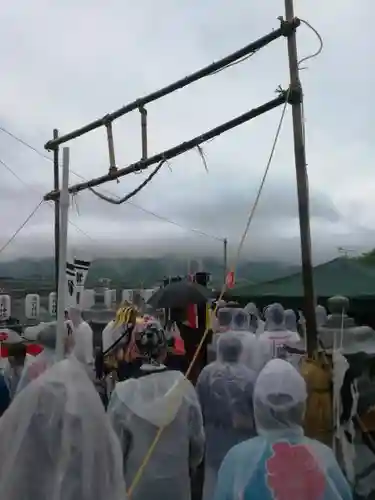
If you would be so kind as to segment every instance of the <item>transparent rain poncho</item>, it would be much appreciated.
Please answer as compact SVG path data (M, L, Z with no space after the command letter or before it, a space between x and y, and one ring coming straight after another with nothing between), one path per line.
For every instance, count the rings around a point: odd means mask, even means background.
M123 475L121 450L116 436L104 411L101 401L81 364L73 358L64 360L56 364L18 395L0 421L0 498L6 500L126 500L126 490Z
M259 335L261 333L264 331L264 327L265 323L264 322L261 318L259 311L255 303L251 302L245 306L244 311L247 312L250 316L250 331Z
M17 394L25 388L29 383L37 378L56 363L56 344L57 322L50 322L48 323L41 323L34 327L30 327L25 330L25 336L27 339L36 341L39 345L43 346L44 350L25 365L16 392ZM68 322L66 322L66 335L64 339L64 343L67 348L69 336Z
M218 331L223 332L231 330L238 331L249 331L250 323L250 318L248 313L243 309L239 307L221 307L217 312Z
M296 332L298 331L297 326L297 317L295 313L292 309L286 309L284 315L285 313L285 323L286 329L292 332Z
M92 368L94 364L94 354L93 331L91 327L87 322L83 320L81 310L77 307L71 307L69 310L69 317L72 323L72 334L74 346L72 352L77 359L84 364Z
M222 461L229 450L235 445L255 435L255 431L252 399L256 373L240 362L243 349L241 337L232 332L222 334L218 342L218 353L217 360L204 368L199 377L196 388L200 401L205 425L206 439L205 468L205 479L203 500L211 500L215 487L217 474Z
M254 396L254 409L256 426L259 436L236 446L226 456L220 469L214 500L227 500L231 499L252 500L352 500L351 491L339 467L331 449L317 441L305 438L302 427L307 394L305 381L290 364L282 360L276 359L269 362L260 373L255 385Z
M158 499L169 500L190 500L190 468L197 468L203 457L205 440L201 410L197 396L193 386L179 371L161 371L159 372L150 372L137 379L131 379L118 383L111 397L108 409L108 413L119 438L123 451L125 476L128 487L130 487L156 436L159 428L164 429L139 482L132 493L132 500Z
M259 337L259 362L264 366L270 359L279 357L282 358L287 358L288 355L285 349L285 344L292 346L301 341L298 332L288 330L286 323L285 312L281 304L274 303L266 308L265 313L265 320L266 318L265 330Z
M248 334L252 333L250 322L250 314L243 309L238 307L223 307L218 310L215 320L216 322L214 329L215 334L213 335L211 347L217 353L217 344L220 337L223 333L232 332ZM216 354L214 358L216 360Z

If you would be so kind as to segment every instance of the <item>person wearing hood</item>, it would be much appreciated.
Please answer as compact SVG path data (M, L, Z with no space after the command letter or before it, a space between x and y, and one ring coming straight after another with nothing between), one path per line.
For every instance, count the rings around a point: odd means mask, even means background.
M56 347L57 323L55 320L54 322L42 323L36 326L25 329L25 337L29 340L35 340L39 345L43 346L44 350L39 354L35 358L25 365L16 390L16 394L23 390L29 383L37 378L49 368L56 363ZM64 347L66 356L71 351L72 339L70 322L66 320L65 325L66 329L65 330Z
M297 317L295 313L292 309L286 309L284 313L285 319L285 325L287 330L291 332L298 332L297 323Z
M94 370L94 352L93 331L89 324L82 318L82 314L80 308L76 307L71 307L69 310L69 318L72 323L72 333L74 344L72 352L79 361L87 366L89 370Z
M267 307L265 311L265 330L259 337L259 361L262 367L271 359L276 357L285 358L289 355L285 349L285 345L292 347L300 342L300 337L298 332L288 330L285 319L285 312L283 306L280 304L276 303Z
M275 499L316 500L352 500L352 493L331 449L320 442L304 437L303 424L307 394L306 383L294 367L284 360L274 359L265 366L259 375L254 388L254 413L258 436L236 446L229 451L220 468L214 500L271 500Z
M255 303L251 302L246 305L244 309L250 316L250 321L251 331L256 334L258 335L264 332L264 327L265 323L264 322L261 318L259 311Z
M5 500L108 500L126 500L126 490L123 473L121 448L94 387L81 364L74 358L69 358L55 364L17 396L9 408L0 420L0 498Z
M151 321L138 328L136 335L136 341L139 352L143 354L144 362L141 368L142 375L135 379L130 379L117 384L109 403L108 414L118 435L123 449L124 473L127 484L131 489L131 500L142 500L148 498L154 498L166 500L191 500L190 471L196 469L201 462L203 457L205 440L201 410L194 387L181 372L167 369L164 362L167 352L167 344L164 331L156 321ZM159 432L160 437L140 478L138 474Z
M243 352L242 335L238 335L236 331L221 334L217 346L217 360L204 368L199 377L196 388L201 405L206 433L205 468L204 479L203 500L211 500L215 489L217 474L222 461L229 450L235 445L255 435L255 430L252 398L256 373L241 363L241 357Z

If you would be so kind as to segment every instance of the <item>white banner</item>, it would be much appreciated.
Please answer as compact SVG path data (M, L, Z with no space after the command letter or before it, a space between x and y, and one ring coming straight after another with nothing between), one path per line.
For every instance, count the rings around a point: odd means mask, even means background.
M49 295L48 308L50 316L51 316L54 318L58 317L57 316L57 296L56 292L51 292Z
M0 321L6 321L11 315L11 297L8 295L0 295Z
M66 293L67 298L66 303L66 308L72 307L81 306L82 298L84 290L84 286L86 281L91 262L82 259L74 258L72 262L67 262L66 267L66 276L67 280Z
M25 300L25 317L28 319L38 319L40 314L40 296L37 294L27 294Z

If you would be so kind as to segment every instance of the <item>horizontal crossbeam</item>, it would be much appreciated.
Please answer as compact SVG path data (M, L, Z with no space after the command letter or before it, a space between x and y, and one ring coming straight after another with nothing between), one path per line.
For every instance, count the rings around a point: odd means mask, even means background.
M233 119L222 124L188 141L183 142L176 146L155 155L144 160L141 160L126 167L100 177L74 185L69 188L69 192L72 194L101 185L107 182L112 181L124 176L144 170L155 164L172 159L222 134L267 112L285 103L288 98L289 92L284 91L280 91L280 95L276 98ZM59 199L60 191L52 191L43 197L46 201Z
M273 31L233 53L187 76L142 98L136 100L109 114L67 134L51 140L46 143L44 147L48 150L56 149L60 145L69 141L75 139L107 124L112 122L120 117L137 109L141 109L146 105L165 96L185 87L222 69L261 49L273 41L283 36L289 36L300 24L300 20L297 17L290 22L281 21L281 27Z

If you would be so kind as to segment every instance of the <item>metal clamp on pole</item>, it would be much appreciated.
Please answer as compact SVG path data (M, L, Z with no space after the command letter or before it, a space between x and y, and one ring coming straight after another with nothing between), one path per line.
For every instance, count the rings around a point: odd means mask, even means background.
M141 115L141 136L142 154L141 159L145 161L148 157L148 146L147 125L147 111L143 106L139 106L139 111Z
M114 143L113 137L112 122L108 120L105 124L107 132L108 151L109 153L109 175L116 175L118 169L117 169L115 156ZM117 180L119 183L118 179Z

